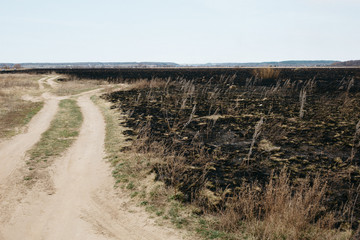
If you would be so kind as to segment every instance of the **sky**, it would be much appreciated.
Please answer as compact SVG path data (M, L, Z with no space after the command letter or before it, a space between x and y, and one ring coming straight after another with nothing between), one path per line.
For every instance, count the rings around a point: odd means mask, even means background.
M15 63L32 62L117 62L148 61L186 63L233 62L253 62L295 60L349 60L360 59L360 0L150 0L0 0L0 62L10 62Z

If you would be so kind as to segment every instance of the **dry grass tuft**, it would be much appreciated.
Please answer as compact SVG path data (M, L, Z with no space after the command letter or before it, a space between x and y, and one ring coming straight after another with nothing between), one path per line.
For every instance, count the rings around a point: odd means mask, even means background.
M141 79L134 82L129 85L128 89L137 89L154 88L158 88L166 86L169 83L165 81L162 79L154 78L150 80L146 79Z
M253 70L253 72L254 76L259 78L262 79L276 79L278 78L281 71L282 70L270 67L266 67L268 68L257 68Z
M305 179L297 186L291 185L288 174L286 169L283 169L279 175L272 175L268 184L262 189L256 183L252 185L243 185L242 190L238 192L236 196L229 198L226 203L226 207L219 212L218 221L214 224L216 229L223 231L237 233L242 232L254 239L340 239L349 239L351 232L342 232L332 229L335 219L332 213L324 214L325 209L323 202L327 186L325 182L321 181L319 177L315 177L312 181L309 177Z

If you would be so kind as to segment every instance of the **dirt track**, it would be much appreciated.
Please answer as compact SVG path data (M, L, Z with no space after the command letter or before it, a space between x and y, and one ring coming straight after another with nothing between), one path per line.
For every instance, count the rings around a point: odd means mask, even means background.
M104 159L104 148L105 124L101 113L90 99L93 91L87 94L81 94L77 100L83 114L84 121L78 138L71 148L48 169L43 170L43 176L30 189L25 185L23 179L23 173L26 167L24 163L24 153L39 140L41 132L45 131L55 113L59 98L48 95L44 109L31 121L28 132L24 136L20 135L2 144L0 150L1 162L2 166L9 166L0 170L0 239L8 240L17 239L44 239L48 240L57 239L174 239L181 239L172 230L156 226L147 216L142 209L129 205L125 195L113 189L113 180L110 174L111 170ZM49 79L48 84L52 87L56 86ZM44 79L39 82L42 87Z
M18 135L11 139L11 140L0 143L0 162L1 166L0 171L0 184L15 168L16 170L17 165L23 163L24 161L26 151L30 149L35 143L39 141L42 133L48 128L53 117L55 116L58 106L59 98L49 98L49 93L45 93L41 96L44 98L45 102L43 109L29 122L28 128L26 132ZM53 81L54 78L45 77L39 80L40 89L44 89L43 84L44 80Z

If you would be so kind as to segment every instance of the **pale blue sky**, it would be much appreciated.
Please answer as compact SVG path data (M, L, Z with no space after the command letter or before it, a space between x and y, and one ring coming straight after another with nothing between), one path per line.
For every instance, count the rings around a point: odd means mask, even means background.
M341 60L360 59L360 0L179 0L175 1L167 0L64 0L60 1L42 0L0 0L0 62L67 62L90 61L170 61L180 63L238 62L296 60Z

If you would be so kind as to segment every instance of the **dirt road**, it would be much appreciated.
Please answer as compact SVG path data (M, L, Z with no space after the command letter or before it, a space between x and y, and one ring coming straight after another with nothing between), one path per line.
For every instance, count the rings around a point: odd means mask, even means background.
M42 96L45 102L43 109L35 116L32 119L29 124L26 132L18 135L11 139L0 143L0 184L13 171L20 165L24 163L25 153L40 140L41 134L46 131L49 126L51 121L55 115L58 107L59 99L54 97L50 98L48 93L44 93ZM50 80L54 79L46 77L39 80L40 89L44 89L43 85L46 80Z
M13 149L9 149L5 152L0 152L2 154L6 153L6 159L14 159L20 163L12 165L13 171L8 170L2 175L3 179L0 182L0 239L6 240L19 239L42 239L46 240L65 239L97 240L110 239L181 239L173 230L157 226L149 219L142 209L129 205L128 200L122 193L113 189L114 184L110 169L104 159L104 147L105 125L102 114L89 98L94 93L89 93L78 96L78 103L83 114L84 121L78 138L69 150L61 157L55 160L51 168L44 170L47 177L38 182L28 190L21 179L23 170L21 164L25 160ZM37 115L32 122L37 132L42 132L45 125L49 125L51 118L55 113L51 113L46 120L40 123ZM14 138L11 143L21 145L20 140ZM55 105L59 99L55 98L48 101Z

